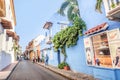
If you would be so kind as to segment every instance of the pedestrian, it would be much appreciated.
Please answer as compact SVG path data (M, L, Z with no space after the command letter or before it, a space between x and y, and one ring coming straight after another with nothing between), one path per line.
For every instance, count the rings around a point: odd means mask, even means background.
M40 62L40 57L38 55L38 62Z
M35 63L35 57L33 57L33 63Z
M100 65L100 61L97 57L96 62L96 63L99 67Z
M113 62L115 66L116 67L120 67L120 47L118 47L116 51L116 56Z
M48 62L49 58L47 54L46 53L45 60L45 65L48 65Z

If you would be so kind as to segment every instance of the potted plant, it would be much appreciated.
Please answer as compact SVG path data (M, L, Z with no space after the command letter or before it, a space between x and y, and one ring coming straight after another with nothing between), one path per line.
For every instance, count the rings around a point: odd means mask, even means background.
M58 67L59 69L70 70L70 68L68 64L69 63L63 62L59 64Z
M67 66L64 66L64 70L70 70L70 69L69 65L65 65Z
M70 70L70 68L68 64L69 63L64 62L64 70Z

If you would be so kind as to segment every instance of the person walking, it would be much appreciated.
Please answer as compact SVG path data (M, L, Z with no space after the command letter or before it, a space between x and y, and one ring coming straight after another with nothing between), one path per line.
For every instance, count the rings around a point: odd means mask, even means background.
M48 65L48 62L49 58L47 54L46 53L45 60L45 65Z

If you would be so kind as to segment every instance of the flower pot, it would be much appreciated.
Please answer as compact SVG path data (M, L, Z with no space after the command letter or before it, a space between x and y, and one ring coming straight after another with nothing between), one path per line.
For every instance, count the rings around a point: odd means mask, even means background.
M64 70L70 70L70 67L68 66L64 66Z

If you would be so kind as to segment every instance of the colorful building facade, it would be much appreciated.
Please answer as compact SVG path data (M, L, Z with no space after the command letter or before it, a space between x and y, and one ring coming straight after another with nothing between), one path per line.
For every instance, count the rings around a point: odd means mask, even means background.
M1 44L0 49L0 70L1 70L8 65L13 62L14 62L16 57L14 57L15 55L14 49L13 48L15 40L18 44L19 38L19 36L15 33L16 17L15 18L14 4L13 0L0 0L0 46Z
M102 14L96 12L95 8L96 2L98 0L92 0L89 2L86 0L78 0L79 7L80 11L80 15L81 17L85 22L88 30L84 31L84 36L79 37L79 39L76 46L72 47L66 49L67 57L66 61L69 64L72 71L79 72L91 75L95 77L95 78L99 78L101 80L120 80L119 74L120 74L119 58L120 54L119 53L120 35L120 29L119 31L120 25L120 19L119 5L119 0L113 0L113 3L112 0L103 0L101 9L102 7ZM61 54L56 54L59 52L54 52L53 46L55 45L53 43L50 50L48 53L49 57L50 57L49 61L49 65L58 66L60 59L60 62L62 62L64 56ZM52 38L56 33L60 31L60 28L58 23L57 20L55 21L51 21L53 24L51 28L52 32ZM43 42L42 44L41 42L41 48L43 44L44 45L45 42ZM115 6L112 6L113 5ZM49 53L50 52L52 53Z
M34 59L36 59L40 58L40 43L44 38L44 36L40 35L38 36L28 43L28 47L27 45L26 50L24 54L26 55L26 58L30 59L32 61Z

